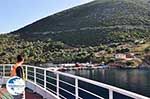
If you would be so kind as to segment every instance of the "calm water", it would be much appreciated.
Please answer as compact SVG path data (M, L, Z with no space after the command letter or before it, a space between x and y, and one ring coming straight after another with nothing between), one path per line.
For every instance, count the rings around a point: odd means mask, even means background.
M69 73L77 75L91 79L108 84L122 88L128 90L150 97L150 69L141 69L143 70L135 69L124 69L126 70L120 69L100 69L96 70L83 70L73 71L69 71Z

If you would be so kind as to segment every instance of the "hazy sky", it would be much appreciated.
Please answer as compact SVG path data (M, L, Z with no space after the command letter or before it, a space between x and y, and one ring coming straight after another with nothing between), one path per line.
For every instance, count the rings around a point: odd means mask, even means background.
M13 31L22 27L28 24L32 23L37 20L55 13L58 12L62 11L62 10L66 9L79 5L86 3L94 0L0 0L0 33L7 33L11 31Z

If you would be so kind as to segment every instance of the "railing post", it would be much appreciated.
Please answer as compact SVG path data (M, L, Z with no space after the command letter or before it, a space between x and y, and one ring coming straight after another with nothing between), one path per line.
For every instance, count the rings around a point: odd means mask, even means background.
M32 67L34 68L34 82L36 85L36 67Z
M56 74L57 80L57 95L59 98L59 74L58 73Z
M113 92L110 88L109 91L109 99L113 99Z
M78 99L78 80L79 79L75 78L75 99Z
M46 90L46 69L44 69L44 87Z
M5 66L3 64L3 78L5 75Z
M28 79L27 72L27 65L25 65L25 75L26 81Z

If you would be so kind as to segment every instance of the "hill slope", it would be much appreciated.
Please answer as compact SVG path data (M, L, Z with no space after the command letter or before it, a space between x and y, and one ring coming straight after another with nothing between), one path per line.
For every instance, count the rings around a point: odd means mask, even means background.
M62 41L63 42L67 44L74 45L97 45L100 43L121 42L127 41L131 41L137 39L142 39L140 38L149 39L150 37L150 1L148 0L96 0L87 4L76 7L44 18L33 23L18 30L12 33L19 34L21 38L29 40L41 39L44 40L50 38L54 40Z

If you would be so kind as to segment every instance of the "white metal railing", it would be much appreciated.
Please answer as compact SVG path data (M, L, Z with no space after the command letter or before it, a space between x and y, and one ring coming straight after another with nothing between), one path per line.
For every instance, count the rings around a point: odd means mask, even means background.
M150 99L149 97L146 97L129 91L122 89L109 85L95 81L81 77L70 74L57 71L48 70L44 68L33 66L27 65L23 65L25 71L26 79L27 80L31 81L35 84L36 84L53 93L59 97L63 99L67 99L70 97L73 99L83 99L82 95L78 93L82 92L81 91L87 94L85 95L90 95L96 98L103 99L107 97L103 97L100 95L84 88L83 89L81 85L80 87L80 82L84 82L86 84L90 84L108 90L108 96L106 96L110 99L113 99L114 97L114 92L122 95L125 96L136 99ZM2 77L6 77L10 75L11 66L13 66L10 64L0 64L0 73L4 76ZM62 87L62 85L66 85L70 87L66 88L68 87ZM70 88L71 86L73 90L68 89ZM71 83L70 80L67 80L68 78L71 79Z

